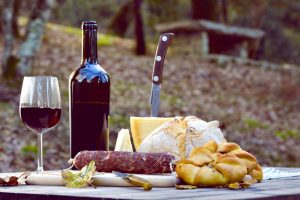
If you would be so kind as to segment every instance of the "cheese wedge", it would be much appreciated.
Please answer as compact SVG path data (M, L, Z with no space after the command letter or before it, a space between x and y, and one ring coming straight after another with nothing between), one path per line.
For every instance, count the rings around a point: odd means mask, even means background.
M134 144L136 149L138 149L143 140L144 139L154 130L166 122L171 120L174 118L169 118L151 117L130 117L130 121L131 131L133 139Z
M131 142L130 137L129 130L127 129L121 129L119 133L118 134L118 135L114 151L127 151L131 152L133 151Z

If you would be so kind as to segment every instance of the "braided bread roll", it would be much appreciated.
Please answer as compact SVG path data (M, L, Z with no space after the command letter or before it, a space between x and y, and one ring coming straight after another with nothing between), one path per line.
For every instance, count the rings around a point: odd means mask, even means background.
M231 155L234 155L241 159L244 164L247 168L247 173L248 173L254 169L257 165L257 161L255 157L251 154L241 149L240 146L235 143L223 143L218 146L217 152L219 153Z
M254 179L257 181L262 181L262 169L258 163L255 157L249 153L241 149L237 144L233 143L222 143L218 144L213 140L200 147L197 147L192 150L189 157L176 163L176 172L180 179L187 183L191 185L199 186L223 186L231 183L238 182L242 182L246 175L250 175Z

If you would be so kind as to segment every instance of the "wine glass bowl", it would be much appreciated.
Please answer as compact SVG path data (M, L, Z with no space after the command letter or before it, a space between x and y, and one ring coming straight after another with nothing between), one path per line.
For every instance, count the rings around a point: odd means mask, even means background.
M52 128L59 122L61 113L61 109L59 108L36 107L27 107L21 106L21 110L20 112L21 118L24 124L31 130L36 133L41 134L46 132Z
M53 128L59 121L61 116L61 101L59 87L57 78L52 76L33 76L29 77L24 77L22 87L20 99L20 103L19 110L21 119L27 128L38 134L38 167L37 172L40 173L43 171L42 134L46 132Z

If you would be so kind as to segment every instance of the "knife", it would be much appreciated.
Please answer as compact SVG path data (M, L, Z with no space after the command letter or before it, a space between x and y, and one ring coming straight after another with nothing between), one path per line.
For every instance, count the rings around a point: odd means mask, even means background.
M142 178L135 175L123 173L122 172L112 171L112 173L116 175L129 183L134 185L137 186L143 187L145 191L150 191L152 188L152 184L146 180Z
M151 112L151 117L158 117L160 102L160 92L162 80L162 76L164 61L165 57L168 47L172 40L175 34L171 33L163 33L165 34L161 34L159 40L158 45L156 51L153 67L152 80L152 84L150 100Z

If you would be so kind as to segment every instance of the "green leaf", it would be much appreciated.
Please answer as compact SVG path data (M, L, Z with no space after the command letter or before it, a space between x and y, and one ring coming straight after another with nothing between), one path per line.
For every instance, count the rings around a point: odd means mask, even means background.
M246 118L243 120L246 126L250 128L256 128L265 129L269 128L269 125L263 123L256 119L248 118Z
M65 181L71 181L69 182L74 181L75 177L75 176L71 171L67 170L63 170L61 174L62 174L62 178L63 177Z
M300 133L296 130L277 130L276 132L275 130L275 135L279 138L283 140L292 139L299 139L300 137Z
M61 174L66 184L66 187L73 188L80 188L92 185L92 178L96 171L95 161L91 161L89 164L82 168L79 172L75 173L69 170L63 170L62 169Z
M23 146L21 150L23 154L24 154L28 155L34 153L32 154L37 155L38 151L38 150L36 145L30 145L32 144L24 146Z

